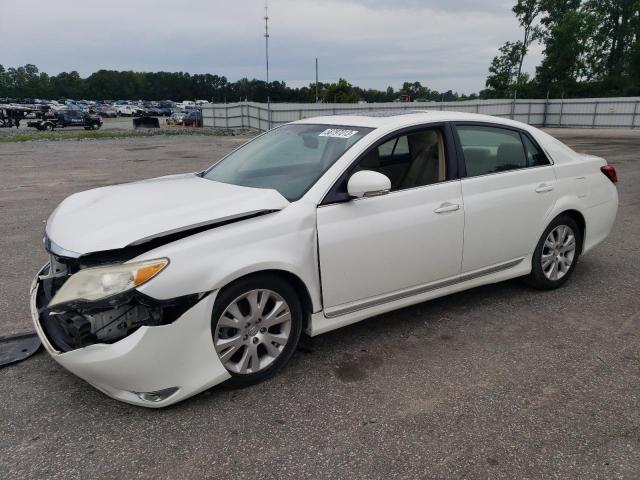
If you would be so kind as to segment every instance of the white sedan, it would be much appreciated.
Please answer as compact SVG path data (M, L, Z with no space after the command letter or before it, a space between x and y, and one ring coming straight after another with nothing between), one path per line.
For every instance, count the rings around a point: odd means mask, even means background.
M51 259L36 276L31 291L31 306L36 329L47 350L56 361L114 399L147 407L165 407L223 382L238 386L253 384L272 375L290 359L303 331L312 337L379 314L474 287L522 276L537 289L557 289L569 279L580 258L605 239L612 228L618 207L616 170L601 158L578 154L546 133L524 124L488 116L441 112L397 113L322 117L287 124L255 138L205 171L101 188L75 194L63 201L48 219L44 242Z

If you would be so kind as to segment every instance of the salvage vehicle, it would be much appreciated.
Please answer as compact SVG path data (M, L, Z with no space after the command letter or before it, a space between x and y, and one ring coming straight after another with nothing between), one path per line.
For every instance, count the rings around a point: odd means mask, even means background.
M258 136L206 170L90 190L67 197L46 222L44 245L51 258L34 279L31 289L31 312L40 338L54 360L114 399L146 407L165 407L221 383L244 387L270 377L290 359L302 334L318 335L380 314L467 289L520 277L537 289L559 289L572 275L580 258L604 240L612 229L618 206L616 170L601 158L579 154L541 130L518 122L481 115L447 112L423 112L407 114L332 116L296 121Z
M95 130L100 129L103 123L102 118L99 116L72 109L54 111L40 119L28 122L27 126L41 130L54 130L55 128L76 127L84 127L85 130Z
M0 128L10 128L14 127L19 128L21 119L22 120L32 111L31 108L22 105L4 104L0 103Z

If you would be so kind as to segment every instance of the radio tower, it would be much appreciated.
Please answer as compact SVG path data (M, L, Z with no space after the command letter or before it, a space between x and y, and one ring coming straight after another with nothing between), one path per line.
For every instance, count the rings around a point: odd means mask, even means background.
M266 76L267 88L269 83L269 38L268 23L269 19L268 12L268 0L265 0L265 14L264 18L265 22L265 35L264 33L265 41L266 65Z

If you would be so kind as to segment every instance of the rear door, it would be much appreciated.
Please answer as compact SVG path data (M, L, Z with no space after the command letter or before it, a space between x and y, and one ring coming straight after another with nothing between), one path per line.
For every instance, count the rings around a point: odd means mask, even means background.
M466 177L462 179L462 191L465 207L464 247L463 251L462 272L469 272L521 259L532 252L538 240L538 236L556 200L555 188L556 178L552 165L539 147L526 132L490 124L456 124L460 157L465 161L461 168L466 170Z

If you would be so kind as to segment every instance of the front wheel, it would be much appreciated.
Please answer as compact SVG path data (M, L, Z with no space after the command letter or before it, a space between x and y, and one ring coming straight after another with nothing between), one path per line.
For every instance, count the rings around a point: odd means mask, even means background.
M540 239L533 256L532 263L532 272L525 280L535 288L546 290L559 288L569 279L577 265L582 244L582 233L577 223L569 215L560 215L548 226Z
M286 364L294 352L301 334L303 321L303 310L294 288L280 277L272 275L255 275L238 281L223 289L216 300L212 316L212 329L214 346L219 359L232 377L227 383L232 386L244 386L257 383L271 376Z

